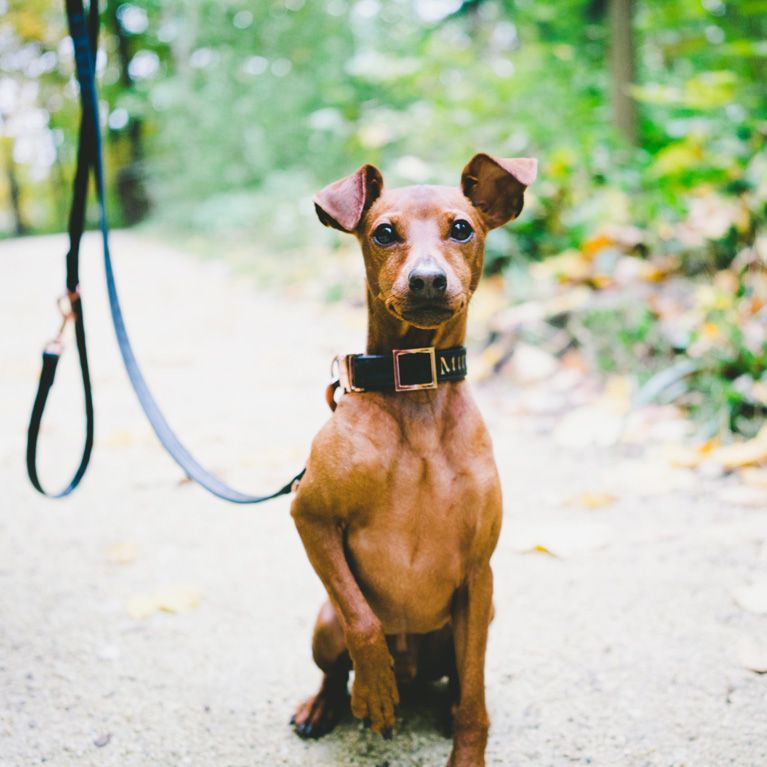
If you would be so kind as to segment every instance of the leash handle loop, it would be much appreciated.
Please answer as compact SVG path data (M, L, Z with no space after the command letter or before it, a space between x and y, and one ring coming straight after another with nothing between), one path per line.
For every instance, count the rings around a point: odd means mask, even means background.
M95 73L95 58L89 53L96 50L98 39L99 17L97 0L92 0L87 19L81 2L67 1L67 12L71 28L75 33L73 37L77 77L80 83L82 112L80 120L77 167L73 186L69 222L69 248L66 258L66 291L56 302L62 317L58 332L44 347L40 377L28 428L26 458L27 472L34 489L50 498L62 498L70 495L79 484L87 469L92 451L94 430L94 413L86 343L82 301L79 290L79 247L84 227L90 159L88 148L93 123L89 114L83 82L93 81ZM64 350L64 331L69 322L73 322L83 388L85 418L86 422L84 443L79 464L71 479L61 490L54 492L46 491L41 484L37 469L37 446L45 407L54 381L59 360Z
M181 442L164 417L144 378L130 342L120 304L109 248L106 211L102 145L99 121L98 97L95 79L95 59L98 30L98 0L91 0L87 19L82 0L65 0L70 34L74 47L76 72L80 89L81 113L77 165L69 224L70 247L67 256L67 294L70 300L70 312L63 322L61 332L70 319L74 320L85 398L86 424L86 442L80 465L70 483L59 493L49 494L41 487L36 468L36 453L40 424L62 349L60 334L43 354L43 365L28 432L27 453L27 469L32 484L40 492L54 498L62 497L72 492L79 483L87 467L93 444L93 407L87 358L81 298L79 294L79 248L84 228L88 178L92 170L95 183L107 287L111 314L118 344L128 376L142 408L163 447L190 478L221 499L240 504L260 503L291 492L304 473L304 469L276 492L266 495L249 495L233 489L202 467Z

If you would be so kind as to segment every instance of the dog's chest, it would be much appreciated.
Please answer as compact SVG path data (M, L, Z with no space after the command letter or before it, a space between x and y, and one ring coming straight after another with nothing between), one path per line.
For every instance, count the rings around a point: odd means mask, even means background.
M423 419L416 427L409 422L384 435L384 448L377 450L375 463L369 460L355 469L365 473L364 492L352 500L354 511L349 517L345 533L345 543L349 558L363 591L390 631L423 632L434 630L447 620L452 596L465 577L469 562L479 550L487 549L500 515L500 499L497 475L490 445L482 422L472 418L452 421L443 419L432 422Z

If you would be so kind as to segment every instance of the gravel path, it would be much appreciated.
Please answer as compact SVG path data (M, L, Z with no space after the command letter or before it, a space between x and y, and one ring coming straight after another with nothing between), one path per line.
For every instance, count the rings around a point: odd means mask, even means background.
M87 238L83 277L97 410L97 443L89 475L73 499L52 504L34 494L22 473L24 438L42 343L57 324L52 299L61 286L64 239L58 236L0 243L4 285L0 367L0 766L13 767L37 764L130 767L257 767L271 765L391 767L445 765L450 743L434 732L435 711L405 705L395 739L386 743L350 719L321 742L302 743L286 725L294 707L319 681L309 651L309 632L323 595L289 519L287 498L253 510L227 506L185 481L156 443L128 387L108 322L97 240ZM487 685L492 724L487 764L539 767L592 764L607 767L765 767L767 763L767 677L742 668L739 642L767 636L767 617L739 608L732 591L764 575L767 509L726 505L719 500L720 483L665 468L661 461L628 448L559 448L534 417L515 417L510 394L498 386L479 389L480 403L491 425L505 488L507 519L495 559L497 616L491 631ZM327 416L323 395L329 359L336 351L362 349L364 319L358 307L319 304L303 297L264 292L216 262L200 262L132 235L118 233L113 244L130 329L150 380L170 419L203 461L245 490L270 491L301 466L310 438ZM80 443L80 397L70 348L45 427L42 474L51 485L72 466ZM613 494L617 500L595 509L571 501L583 492ZM544 546L559 556L528 550Z

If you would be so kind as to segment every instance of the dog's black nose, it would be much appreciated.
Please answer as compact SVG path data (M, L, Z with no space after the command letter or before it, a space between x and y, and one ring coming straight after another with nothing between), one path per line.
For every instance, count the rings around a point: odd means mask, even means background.
M417 265L409 275L409 287L411 292L421 298L434 298L441 297L445 292L447 285L447 275L438 265L431 261L427 261Z

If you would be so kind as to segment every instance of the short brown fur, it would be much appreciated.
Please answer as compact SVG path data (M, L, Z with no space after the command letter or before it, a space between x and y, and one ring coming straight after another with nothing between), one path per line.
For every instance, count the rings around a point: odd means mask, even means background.
M489 726L484 691L484 662L488 628L492 615L492 573L489 562L500 532L502 512L501 492L489 434L465 382L452 382L427 391L353 393L342 397L334 414L314 440L307 468L292 505L292 514L310 560L330 598L319 613L313 639L313 656L325 675L320 691L298 708L292 723L304 737L318 737L333 728L346 704L348 671L354 670L351 703L353 715L368 720L372 729L388 736L394 727L399 681L449 676L456 695L452 709L453 745L448 767L482 767ZM368 328L367 353L388 354L394 349L425 347L447 348L464 344L468 305L481 276L486 233L520 213L525 188L535 177L535 161L526 159L499 160L479 153L464 168L460 188L420 186L386 190L379 170L370 165L322 190L314 200L322 223L355 234L363 252L367 281ZM426 301L413 278L423 271L445 275L444 284ZM381 224L392 227L397 240L381 246L374 237ZM465 242L452 236L456 220L468 223L473 232Z

